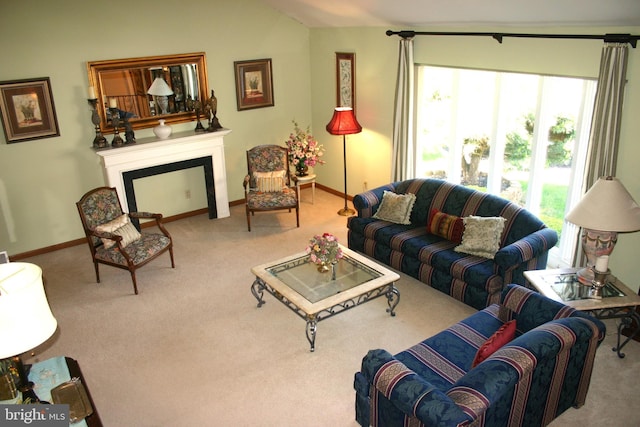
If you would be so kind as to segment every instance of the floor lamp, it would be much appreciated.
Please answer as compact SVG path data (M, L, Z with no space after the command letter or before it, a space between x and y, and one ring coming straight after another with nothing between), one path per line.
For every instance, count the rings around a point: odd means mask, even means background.
M334 111L333 116L329 123L327 124L326 129L331 135L342 135L343 137L344 180L344 208L338 211L338 214L344 216L350 216L355 214L355 211L347 207L347 180L346 157L346 135L359 133L362 131L362 127L358 122L352 108L348 107L336 107Z

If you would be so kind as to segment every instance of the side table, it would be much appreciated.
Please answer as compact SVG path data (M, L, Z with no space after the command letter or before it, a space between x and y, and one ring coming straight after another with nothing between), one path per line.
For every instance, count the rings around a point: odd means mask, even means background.
M88 427L102 427L102 423L95 404L93 400L88 386L77 361L69 357L64 357L64 362L68 370L69 376L72 378L76 377L80 379L86 392L89 401L92 407L93 411L90 415L73 425L85 425ZM47 362L63 358L52 358L45 361L36 363L32 365L25 365L29 370L29 379L35 383L34 387L42 394L37 395L44 400L49 400L51 388L65 381L63 373L55 371L51 372L46 371L49 375L56 374L52 377L60 380L53 383L43 380L42 383L36 378L32 378L40 366L48 366ZM39 385L43 388L38 389ZM62 366L58 364L57 366Z
M620 350L640 332L640 326L636 326L624 342L620 343L622 331L625 327L629 328L633 325L640 325L640 316L635 308L640 306L640 297L614 276L610 274L607 279L607 283L603 288L603 298L589 298L589 291L590 287L578 282L576 275L578 268L563 268L559 269L533 270L525 271L524 276L537 291L546 296L578 310L587 312L599 319L621 319L617 332L617 346L612 348L621 359L626 356Z
M316 174L309 174L304 176L297 176L295 174L292 178L296 186L298 200L300 200L300 186L308 183L311 183L312 189L312 204L314 204L315 192Z

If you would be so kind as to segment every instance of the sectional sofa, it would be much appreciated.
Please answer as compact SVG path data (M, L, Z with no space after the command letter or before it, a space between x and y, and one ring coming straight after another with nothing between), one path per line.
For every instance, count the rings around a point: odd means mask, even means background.
M411 276L479 310L499 301L501 292L505 285L512 283L526 285L524 270L545 269L549 250L557 243L557 234L529 211L503 198L438 179L411 179L393 183L356 195L353 202L358 214L348 219L348 246Z

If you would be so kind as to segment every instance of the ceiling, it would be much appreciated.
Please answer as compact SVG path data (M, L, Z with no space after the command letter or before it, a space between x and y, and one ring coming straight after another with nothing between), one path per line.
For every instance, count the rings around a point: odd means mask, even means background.
M394 30L422 27L467 25L486 26L640 26L640 0L262 0L262 1L308 27L389 27Z

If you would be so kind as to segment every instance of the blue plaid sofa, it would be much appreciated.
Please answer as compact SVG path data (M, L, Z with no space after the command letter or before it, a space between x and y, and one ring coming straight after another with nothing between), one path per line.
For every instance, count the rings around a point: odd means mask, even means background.
M356 418L360 425L384 427L401 426L545 426L570 407L579 407L584 404L589 387L596 350L607 332L601 321L518 285L509 285L502 291L500 304L493 304L432 337L394 356L382 349L372 350L363 358L360 372L355 374ZM472 362L480 345L505 323L516 319L516 337L472 369Z
M357 195L352 199L358 215L348 219L348 247L368 255L433 287L479 310L498 301L502 290L506 284L514 283L525 285L524 270L545 269L549 250L558 241L557 232L546 227L544 223L529 211L503 198L437 179L412 179L389 184ZM454 251L455 243L427 232L428 216L432 209L461 217L473 215L484 217L500 216L506 218L499 249L493 260ZM373 218L380 205L385 190L400 194L413 193L416 197L410 219L411 224L404 225Z

